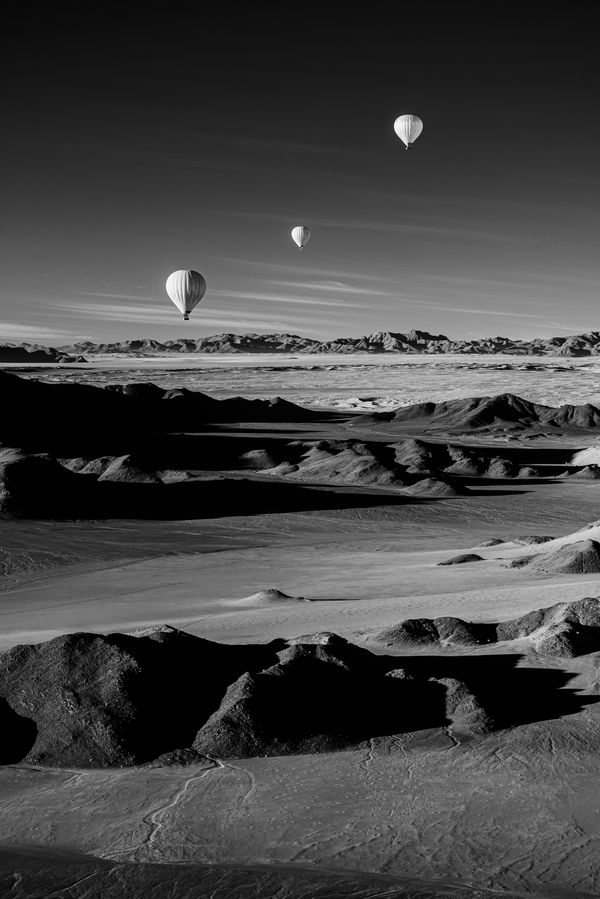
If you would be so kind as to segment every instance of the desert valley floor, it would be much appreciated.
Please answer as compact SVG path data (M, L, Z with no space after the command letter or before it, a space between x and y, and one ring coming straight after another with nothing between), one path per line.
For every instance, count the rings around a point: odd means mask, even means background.
M600 414L594 406L548 408L510 396L413 406L408 414L299 407L287 402L197 399L199 395L166 388L76 388L3 374L2 390L27 403L28 419L10 412L2 425L0 555L0 715L5 735L0 772L0 895L15 897L192 897L481 896L486 894L593 895L600 889L600 574ZM145 746L128 743L129 719L144 722ZM173 681L172 666L188 653L193 661ZM161 667L149 675L138 643ZM100 704L114 717L98 722Z

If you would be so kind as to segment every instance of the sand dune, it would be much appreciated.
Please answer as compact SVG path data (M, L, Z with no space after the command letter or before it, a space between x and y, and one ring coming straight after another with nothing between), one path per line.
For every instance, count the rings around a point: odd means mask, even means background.
M232 601L237 605L254 606L260 606L275 603L301 602L308 601L303 597L291 596L275 588L265 588L241 599Z
M464 553L439 562L437 565L444 566L469 563L483 561L483 557L473 553Z
M574 453L570 461L572 465L577 466L596 465L600 464L600 446L592 446Z
M467 489L457 482L447 478L439 477L430 477L419 480L404 489L405 494L417 496L446 497L456 496L467 493Z

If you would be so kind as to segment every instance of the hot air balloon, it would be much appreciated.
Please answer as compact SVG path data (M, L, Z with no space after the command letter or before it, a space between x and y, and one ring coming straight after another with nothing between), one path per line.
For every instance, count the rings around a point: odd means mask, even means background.
M189 321L189 315L204 296L206 289L206 283L204 277L198 272L191 270L177 270L170 275L166 282L166 291L173 304L182 312L184 321Z
M297 226L292 229L291 234L292 239L297 245L301 250L308 243L311 237L311 234L308 228L304 226Z
M396 134L403 142L408 150L410 145L419 137L423 129L423 123L421 119L411 114L406 114L398 117L394 123L394 130Z

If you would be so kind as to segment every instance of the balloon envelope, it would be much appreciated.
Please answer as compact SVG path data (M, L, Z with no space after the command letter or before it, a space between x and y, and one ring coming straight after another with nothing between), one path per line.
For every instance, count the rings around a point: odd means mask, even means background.
M420 118L411 114L406 114L398 117L394 123L394 130L397 135L403 142L408 150L410 144L414 142L419 136L423 129L423 123Z
M206 283L204 277L198 272L191 270L177 270L170 275L166 282L166 291L169 297L176 307L182 312L184 320L188 320L191 312L204 296L206 289Z
M292 229L291 234L293 240L301 250L309 242L311 235L309 229L304 226L297 226Z

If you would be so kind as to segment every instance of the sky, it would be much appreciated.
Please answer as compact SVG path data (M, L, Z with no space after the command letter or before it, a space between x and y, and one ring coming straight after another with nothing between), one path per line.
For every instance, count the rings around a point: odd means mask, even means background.
M222 332L288 332L323 338L416 328L453 337L565 335L600 328L600 121L597 111L600 84L592 3L434 2L413 5L372 2L356 11L333 4L218 4L218 11L188 19L189 6L170 4L159 16L49 8L34 17L14 12L4 25L2 125L0 132L0 341L59 344L82 340L196 337ZM198 269L207 279L207 294L186 324L164 294L167 275L178 268ZM422 117L424 132L408 153L393 132L393 121L404 112ZM301 253L291 241L289 230L299 223L310 227L313 239Z

